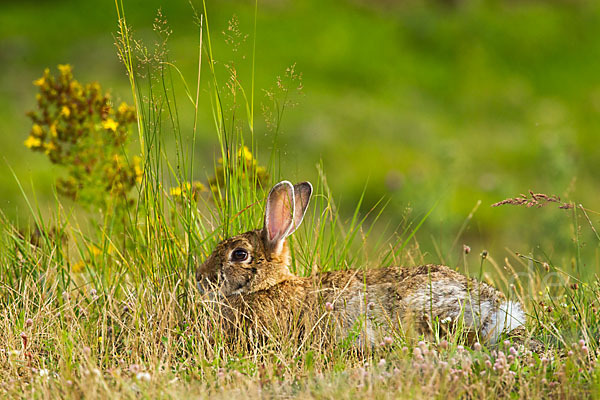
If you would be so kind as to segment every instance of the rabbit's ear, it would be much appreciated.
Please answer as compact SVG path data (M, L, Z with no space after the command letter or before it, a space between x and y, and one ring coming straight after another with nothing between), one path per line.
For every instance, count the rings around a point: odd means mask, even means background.
M287 181L282 181L274 186L271 190L267 199L263 232L263 239L268 251L278 253L281 249L283 243L289 232L293 228L294 220L294 209L295 205L294 198L294 189L291 183Z
M294 185L294 200L295 204L294 221L293 227L290 230L287 235L291 235L301 224L309 204L313 189L310 182L302 182Z

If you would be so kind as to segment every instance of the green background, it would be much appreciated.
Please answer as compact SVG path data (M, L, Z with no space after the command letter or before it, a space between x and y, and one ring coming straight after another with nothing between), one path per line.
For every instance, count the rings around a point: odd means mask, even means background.
M293 63L302 74L304 90L297 107L286 112L277 145L281 148L282 177L295 181L318 178L316 165L322 161L329 185L344 212L350 216L365 187L364 214L380 199L390 200L379 227L399 225L410 207L409 220L417 221L435 205L434 211L417 236L427 261L457 263L464 243L471 245L475 254L486 248L499 261L516 250L568 264L574 237L573 211L560 210L554 205L539 209L506 206L492 209L490 204L531 190L551 194L598 211L600 148L597 144L600 122L600 5L592 1L471 1L447 2L332 0L258 1L255 86L257 158L266 164L274 136L267 131L260 112L265 90ZM111 90L114 100L132 102L128 81L114 45L117 23L116 8L112 1L3 1L0 24L0 209L20 225L27 225L30 216L11 169L43 211L54 205L52 182L62 171L51 165L43 154L30 152L23 144L31 126L24 112L34 107L36 88L31 84L46 68L69 62L80 82L97 81ZM198 33L188 1L123 1L134 35L150 45L156 38L151 24L160 6L173 31L169 41L169 58L179 67L193 88L197 69ZM225 82L224 64L234 59L243 85L250 89L254 1L207 1L208 15L218 72ZM202 180L211 173L219 149L211 112L208 69L203 71L198 140L196 144L196 178ZM175 84L184 138L191 137L193 111L180 85ZM595 271L598 242L590 240L592 231L580 217L582 241L590 271ZM250 35L235 52L222 35L235 14L242 33ZM480 199L482 203L458 240L460 227ZM597 214L589 212L593 224L598 222Z

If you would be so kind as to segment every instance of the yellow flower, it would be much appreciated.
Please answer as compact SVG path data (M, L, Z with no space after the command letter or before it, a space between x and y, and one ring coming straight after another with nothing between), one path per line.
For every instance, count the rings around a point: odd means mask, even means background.
M30 136L24 141L24 145L29 148L35 148L40 147L42 143L41 139L31 136Z
M44 86L44 85L46 81L45 76L43 76L38 79L33 81L33 84L36 86L40 87Z
M102 121L102 127L107 130L111 130L114 132L115 132L119 124L114 120L111 118L106 119L108 120Z
M40 125L36 124L34 124L32 128L31 135L35 137L39 137L43 136L43 130Z
M33 82L34 85L41 87L46 85L46 77L49 75L50 71L47 67L44 71L44 72L43 76Z
M133 157L134 167L135 179L137 183L142 183L143 171L140 165L141 163L141 159L138 155Z
M50 132L52 136L52 137L56 138L58 136L57 132L56 123L53 123L50 127Z
M82 90L81 85L78 81L72 80L69 84L70 89L78 95L80 95Z
M72 72L72 67L68 64L60 64L59 63L58 68L61 73L61 74L66 75Z
M108 245L107 252L108 254L112 254L116 249L114 245L110 243Z
M171 196L178 197L182 195L182 191L180 187L173 187L175 188L171 188L170 192Z
M46 150L45 151L46 154L50 154L53 151L57 149L57 147L54 142L49 142L44 145L44 146Z
M94 245L91 245L89 248L90 252L95 256L102 254L101 248L100 250L97 246Z
M123 102L119 105L118 110L118 112L121 114L123 114L127 113L130 109L130 107L124 102Z
M252 153L250 151L247 146L243 146L243 148L240 148L238 152L238 156L243 156L243 158L247 161L252 161L253 159Z
M72 266L72 272L77 273L81 272L84 270L85 264L83 260L80 260Z
M67 106L63 106L61 110L61 114L68 118L70 116L71 112L70 110Z

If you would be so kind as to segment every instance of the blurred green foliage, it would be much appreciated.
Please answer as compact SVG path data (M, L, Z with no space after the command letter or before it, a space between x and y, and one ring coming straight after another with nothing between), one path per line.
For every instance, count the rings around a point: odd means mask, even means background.
M437 203L432 216L418 234L421 246L430 252L429 261L457 262L464 242L477 251L486 247L492 256L503 259L506 247L526 254L539 246L545 253L563 256L573 245L572 212L557 209L491 208L492 203L532 190L580 203L596 211L600 190L596 170L600 162L600 148L596 145L600 124L600 4L590 1L521 2L464 0L453 4L416 1L388 2L348 0L259 1L256 48L255 108L270 102L268 91L291 64L302 73L304 94L295 110L286 111L277 139L282 176L293 181L316 178L316 165L322 160L332 191L346 209L351 211L366 187L363 211L367 212L382 196L391 199L385 214L392 228L400 223L408 206L416 220ZM31 84L44 68L63 63L73 64L81 81L98 81L111 89L114 102L131 101L127 80L113 45L117 22L112 2L53 1L6 2L0 15L0 104L2 163L0 177L0 207L12 220L28 215L8 163L22 182L33 183L39 203L53 202L51 181L59 174L42 155L29 152L23 144L31 127L24 113L33 107L35 88ZM254 1L207 1L217 72L226 80L233 64L239 80L250 87ZM198 33L187 1L123 1L134 34L148 42L156 40L151 24L160 6L172 29L168 57L191 83L195 81ZM198 180L212 176L218 147L207 90L210 81L202 79L196 154ZM261 162L267 158L275 136L257 116L254 130ZM191 132L194 111L189 107L180 109L182 132ZM228 22L236 14L240 32L233 45ZM181 105L187 102L183 85L176 80L174 94ZM483 201L459 239L460 228L479 200ZM590 230L582 229L583 245Z

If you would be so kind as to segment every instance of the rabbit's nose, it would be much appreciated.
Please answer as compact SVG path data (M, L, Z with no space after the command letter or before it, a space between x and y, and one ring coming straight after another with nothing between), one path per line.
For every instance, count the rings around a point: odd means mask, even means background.
M202 278L198 278L196 285L200 295L204 296L208 293L209 294L215 291L215 284L214 284L206 277Z

